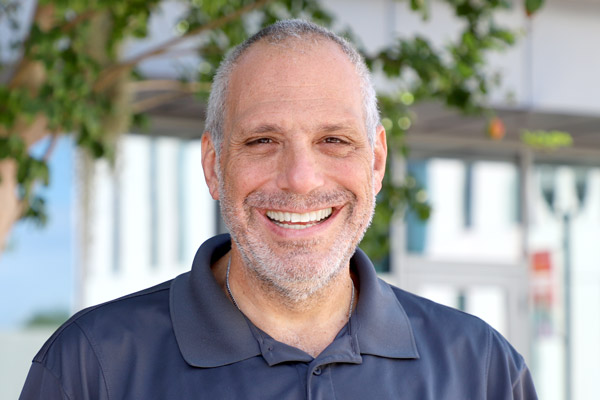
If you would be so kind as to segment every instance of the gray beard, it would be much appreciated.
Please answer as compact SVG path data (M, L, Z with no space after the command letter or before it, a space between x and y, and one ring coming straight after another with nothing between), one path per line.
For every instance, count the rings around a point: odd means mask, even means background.
M343 190L325 193L318 193L302 196L287 193L267 194L263 192L252 192L243 202L243 216L238 215L225 187L220 179L221 212L225 223L248 271L266 287L291 303L297 304L306 300L322 290L349 265L349 261L371 222L374 210L374 193L372 203L359 215L354 217L356 198L351 192ZM332 204L346 203L346 229L336 237L332 245L327 247L325 251L316 252L314 248L320 244L321 239L289 241L278 243L268 243L256 232L252 232L253 220L252 208L275 209L318 209L325 208ZM242 218L248 218L245 225L251 229L246 229L242 223ZM280 251L275 252L274 246Z

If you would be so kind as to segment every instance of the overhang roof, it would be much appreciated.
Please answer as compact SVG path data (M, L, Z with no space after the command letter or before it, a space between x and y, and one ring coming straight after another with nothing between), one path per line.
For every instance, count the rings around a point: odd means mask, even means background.
M415 109L416 117L413 125L407 134L407 141L411 157L421 158L426 157L448 157L498 159L515 159L527 152L539 163L558 163L600 165L600 116L594 116L544 112L519 109L496 109L495 114L502 119L506 128L506 136L501 140L492 140L486 135L487 118L483 116L465 116L434 103L418 105ZM534 149L524 144L521 139L523 130L564 131L572 136L573 142L572 146L552 151Z
M506 128L506 136L501 140L492 140L486 135L487 116L465 116L438 103L424 103L413 107L416 117L406 137L406 141L410 150L409 155L414 158L444 157L481 159L516 160L526 154L539 163L555 163L600 165L600 116L582 115L528 110L520 108L495 108L495 115L501 118ZM150 110L152 125L150 134L160 136L173 136L188 139L198 139L202 136L205 116L205 104L188 94ZM534 149L524 144L521 139L523 130L565 131L573 137L573 146L553 151Z

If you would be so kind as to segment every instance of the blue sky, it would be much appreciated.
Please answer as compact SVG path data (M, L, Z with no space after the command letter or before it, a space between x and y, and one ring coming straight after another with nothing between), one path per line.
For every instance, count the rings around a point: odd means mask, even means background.
M49 218L47 225L41 228L30 222L20 222L13 229L7 248L0 256L0 328L13 328L19 326L36 312L63 310L70 312L73 303L74 273L74 221L73 217L74 209L73 193L74 189L74 153L72 141L64 137L57 144L50 161L51 177L50 187L41 189L46 199ZM46 143L41 143L33 153L45 150Z

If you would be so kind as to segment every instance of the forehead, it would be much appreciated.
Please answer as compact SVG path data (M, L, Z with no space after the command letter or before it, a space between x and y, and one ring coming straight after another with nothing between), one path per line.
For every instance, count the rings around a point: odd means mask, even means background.
M249 121L273 118L286 118L291 121L295 118L310 123L320 123L322 119L353 119L363 122L362 100L359 77L354 66L336 43L322 40L317 42L302 43L298 38L281 43L273 44L257 42L239 59L231 76L227 100L227 123L233 129L236 124Z

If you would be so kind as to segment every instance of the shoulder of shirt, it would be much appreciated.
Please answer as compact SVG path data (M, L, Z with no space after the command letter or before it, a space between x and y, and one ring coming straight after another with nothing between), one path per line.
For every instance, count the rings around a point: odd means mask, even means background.
M419 342L422 347L434 343L436 348L460 348L462 352L470 351L475 355L474 359L481 360L481 365L485 378L487 390L499 390L505 381L510 383L509 391L515 391L517 386L521 386L530 393L535 394L529 371L523 357L508 341L502 334L480 318L453 308L439 304L435 302L390 285L399 302L402 306L408 317L415 336L420 338Z
M512 346L502 334L478 317L448 306L443 305L394 286L390 285L396 297L406 312L415 334L436 335L451 338L459 337L464 340L485 344L489 351L497 350L513 360L520 367L524 365L524 361L522 357ZM419 332L421 326L428 326L427 332Z
M142 304L151 304L149 297L155 297L161 293L169 290L171 285L172 279L154 286L124 296L113 300L83 309L75 314L59 327L47 341L36 355L33 361L43 363L43 362L54 343L69 332L73 332L73 327L78 327L74 331L82 332L87 320L91 318L110 318L114 315L120 313L128 313L134 307L138 307Z
M490 326L486 322L477 317L457 309L437 303L433 301L410 292L404 290L392 285L389 285L392 289L398 300L408 315L412 323L414 319L424 319L446 323L457 324L464 327L464 323L470 328L478 327L486 329Z

